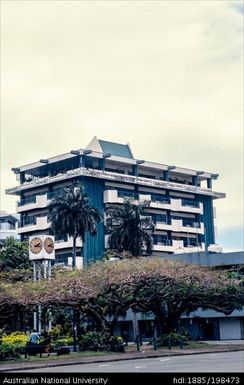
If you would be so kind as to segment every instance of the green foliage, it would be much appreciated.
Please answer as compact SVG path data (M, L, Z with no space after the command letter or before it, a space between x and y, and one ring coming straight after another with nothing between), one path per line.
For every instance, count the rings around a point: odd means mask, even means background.
M88 332L80 338L79 344L80 348L81 351L85 351L89 350L96 351L105 351L124 352L124 346L123 339L120 337L111 336L110 334L101 332L94 331L92 332Z
M4 271L5 272L10 271L13 269L26 269L30 267L29 255L28 248L28 243L26 242L20 242L16 241L14 237L10 237L6 240L4 248L0 250L0 271Z
M18 356L23 350L24 349L29 338L26 334L22 332L17 331L7 335L3 336L2 339L2 343L1 347L2 351L3 352L5 357L12 356Z
M186 340L192 340L192 336L187 328L183 327L180 327L179 332L180 335L186 338Z
M73 338L68 336L64 336L64 337L59 338L55 340L53 345L56 347L61 346L68 345L72 346L73 344Z
M80 237L84 243L87 231L93 236L97 234L97 223L102 220L102 215L98 209L89 204L89 196L84 192L84 188L81 184L80 186L70 186L64 189L62 194L51 201L48 207L49 211L48 220L51 224L51 229L56 236L63 236L68 235L73 237L73 255L72 266L75 267L76 247L76 239Z
M53 326L49 333L50 336L54 346L56 347L64 345L72 345L73 343L73 338L68 335L64 335L64 329L62 325L55 325L57 326Z
M128 251L133 256L137 256L141 255L145 246L147 254L151 254L153 244L152 239L152 235L154 228L154 224L144 210L148 207L148 201L137 205L132 204L130 200L127 199L121 208L109 208L106 213L107 215L107 226L110 226L112 231L108 241L110 249L119 251L117 252Z
M178 345L182 342L184 343L189 340L189 338L188 336L184 334L180 334L175 332L170 332L172 333L164 334L160 337L160 344L163 346L168 346L169 343L174 346L174 345Z
M3 270L5 271L0 271L0 281L2 282L9 283L13 284L17 282L23 282L32 281L33 277L33 273L31 267L23 269L13 269L9 271Z
M61 325L55 325L57 326L53 326L49 332L49 334L52 340L55 341L57 340L62 333L63 330Z

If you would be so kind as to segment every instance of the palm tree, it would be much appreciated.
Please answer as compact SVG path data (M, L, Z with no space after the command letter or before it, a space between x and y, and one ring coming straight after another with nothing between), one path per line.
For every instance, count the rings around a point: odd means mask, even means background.
M122 207L109 208L106 212L107 220L107 225L111 227L112 232L108 240L109 248L119 251L128 251L133 256L139 256L146 249L147 254L151 254L153 245L152 236L154 225L151 219L145 211L145 208L149 207L149 202L144 202L137 205L132 204L130 200L126 199Z
M102 215L98 209L90 205L89 204L89 198L85 192L84 188L81 184L79 187L71 186L64 188L63 194L54 198L48 206L49 212L48 220L51 224L51 229L56 236L63 236L67 234L73 238L73 244L72 267L74 270L76 263L76 244L77 238L81 238L84 246L87 231L94 236L97 234L97 223L102 220Z

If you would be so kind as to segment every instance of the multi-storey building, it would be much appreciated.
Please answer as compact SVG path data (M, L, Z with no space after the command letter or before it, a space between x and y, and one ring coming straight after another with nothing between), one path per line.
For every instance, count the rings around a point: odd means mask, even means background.
M0 248L4 247L6 239L10 237L14 237L17 240L19 240L19 236L17 233L17 229L18 215L14 214L10 214L5 211L0 211Z
M64 187L74 182L81 181L90 197L90 203L102 210L111 205L121 205L125 198L129 198L136 204L144 200L150 201L146 215L150 216L155 223L153 254L161 255L191 251L204 251L215 242L213 199L225 198L225 194L213 191L212 186L212 181L218 178L217 174L170 165L161 164L134 158L130 146L101 140L95 137L85 149L73 150L67 153L12 169L16 175L20 185L6 190L7 194L14 194L19 196L17 212L21 215L18 231L22 239L35 234L49 233L49 225L47 216L49 201L61 192ZM98 235L94 237L87 235L87 240L83 246L81 239L78 242L77 266L81 266L91 261L102 258L107 245L109 230L104 223L99 223L98 228ZM56 263L70 263L72 252L72 240L65 235L60 239L55 239Z

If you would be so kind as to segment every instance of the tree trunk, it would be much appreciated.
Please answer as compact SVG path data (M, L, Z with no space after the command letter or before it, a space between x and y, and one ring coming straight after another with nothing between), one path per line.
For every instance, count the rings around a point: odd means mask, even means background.
M153 314L155 314L155 321L154 319L156 327L157 328L158 336L161 336L165 331L164 332L165 319L161 311L157 311Z
M73 338L73 351L76 352L77 350L77 328L76 311L73 307L72 312L72 322Z
M76 266L76 241L77 237L75 235L73 238L73 247L72 262L72 269L74 270Z
M155 318L154 320L157 330L159 338L162 334L166 333L165 332L165 314L163 310L161 301L156 301L152 310L153 310Z
M178 322L180 318L180 314L179 314L176 312L172 312L171 314L170 312L165 320L165 329L164 333L168 334L170 333L177 332L178 326Z

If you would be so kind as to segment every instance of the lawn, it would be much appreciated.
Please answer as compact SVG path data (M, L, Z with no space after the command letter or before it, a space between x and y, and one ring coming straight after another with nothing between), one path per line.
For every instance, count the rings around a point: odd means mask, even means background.
M114 352L108 351L101 351L97 352L93 351L87 351L83 352L70 352L70 354L60 355L55 354L57 353L50 353L49 357L46 353L43 353L43 357L39 357L39 355L33 356L29 356L26 358L22 355L13 359L8 359L4 361L0 361L0 365L12 362L46 362L52 360L69 360L87 357L102 356L107 355L111 355L119 354ZM207 348L211 349L217 346L215 345L209 345L205 343L201 343L194 341L192 341L182 348L185 349L202 349ZM145 343L140 347L140 351L148 353L150 352L154 352L153 345L148 343ZM128 345L125 349L125 353L124 354L128 353L132 353L137 351L137 345L133 343ZM169 350L168 347L158 347L156 351L159 353L164 352ZM180 346L172 346L171 351L179 350Z

